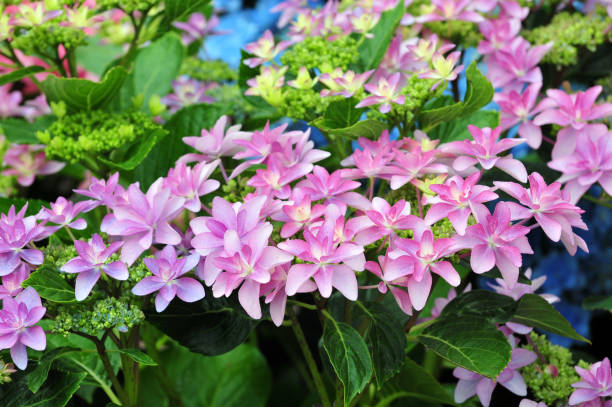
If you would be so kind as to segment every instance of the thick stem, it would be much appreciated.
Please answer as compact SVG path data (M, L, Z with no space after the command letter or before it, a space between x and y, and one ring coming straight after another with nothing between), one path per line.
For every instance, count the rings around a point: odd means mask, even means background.
M123 58L121 65L126 66L130 60L137 48L140 35L148 14L149 10L144 10L141 15L140 21L136 21L136 19L133 14L128 14L131 20L134 27L134 35L130 43L128 51Z
M294 311L289 306L287 313L292 321L291 326L297 340L299 346L303 354L313 379L314 384L319 394L324 407L333 407L330 401L324 384L316 363L307 342L303 331L296 315Z

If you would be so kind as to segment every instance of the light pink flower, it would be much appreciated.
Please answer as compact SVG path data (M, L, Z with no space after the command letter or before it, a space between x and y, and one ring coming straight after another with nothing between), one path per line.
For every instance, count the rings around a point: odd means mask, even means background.
M322 74L320 77L320 81L328 86L331 89L325 89L321 91L321 96L336 96L341 95L348 99L365 87L363 86L374 72L374 70L370 70L359 74L349 70L349 71L338 76L334 75L333 77L328 73Z
M372 83L364 85L365 89L372 94L361 101L355 106L359 108L377 104L380 104L379 111L385 114L391 110L391 103L400 104L404 104L405 100L405 96L400 93L401 88L399 83L402 75L397 71L388 78L382 77L378 79L377 85L371 84Z
M593 124L584 129L585 136L577 143L575 151L571 155L553 159L548 166L564 174L557 181L565 184L565 188L570 194L570 203L575 204L586 191L597 181L608 194L612 194L612 133L604 124Z
M55 203L50 203L51 209L43 207L37 216L38 220L43 220L57 224L59 226L53 227L53 230L57 230L62 227L66 227L78 230L83 230L87 227L87 223L84 218L75 219L79 214L89 212L97 206L97 202L92 200L82 201L75 203L67 200L63 197L59 197Z
M364 210L370 206L370 202L362 195L356 192L350 192L362 185L358 182L349 180L342 178L342 170L337 170L330 174L324 167L318 166L314 166L312 173L306 175L306 179L299 182L295 187L302 190L302 193L310 195L313 201L324 199L327 204L335 204L342 210L348 206Z
M294 264L289 271L285 289L288 295L294 295L305 282L313 278L321 295L327 299L331 294L333 286L337 289L347 298L351 300L357 300L357 281L354 271L363 271L365 262L364 251L363 247L351 242L338 243L335 238L335 232L337 220L342 214L336 205L328 205L323 224L315 230L307 229L303 231L304 240L287 240L278 244L279 248L296 256L306 263Z
M468 125L468 129L474 140L467 140L451 142L443 146L445 152L455 153L460 156L453 163L453 168L458 171L465 171L478 163L486 170L496 167L522 182L527 182L527 173L524 165L520 161L515 159L510 155L502 157L498 157L499 154L516 146L526 141L520 138L506 138L499 140L502 128L497 126L495 129L487 128L481 129L473 125Z
M485 55L502 50L517 36L520 31L521 23L519 19L503 18L498 18L496 19L486 19L479 23L479 29L485 39L480 41L477 49L479 53Z
M172 23L173 26L181 30L182 32L181 38L184 45L188 45L193 42L204 38L204 37L216 35L221 35L229 33L228 31L216 31L215 29L219 23L219 18L215 15L213 15L207 20L206 16L200 13L192 13L187 22L177 21Z
M105 215L101 225L101 231L114 236L122 236L125 243L122 248L121 260L130 265L146 250L154 243L175 245L181 242L181 235L168 224L183 210L185 199L172 195L170 189L161 187L164 180L160 178L150 186L146 194L141 191L138 183L130 185L127 191L127 201L115 206L112 213Z
M273 14L274 13L282 12L278 20L277 25L278 28L282 28L289 24L293 18L296 14L300 15L303 11L308 10L307 6L308 6L307 0L287 0L281 2L276 5L270 10Z
M501 50L492 54L489 60L488 71L488 77L495 88L506 87L516 89L526 83L542 83L542 74L538 65L543 56L552 48L552 43L532 47L526 40L521 37L517 37L507 46Z
M454 368L453 375L459 380L455 389L454 399L458 403L462 403L476 394L484 407L488 407L490 403L492 393L498 383L505 387L513 393L522 396L527 395L527 388L524 380L518 370L523 367L533 363L537 358L536 354L528 350L520 348L516 348L512 350L511 359L507 367L501 372L495 380L480 375L460 367Z
M496 93L494 99L500 106L501 110L501 114L500 118L502 130L507 130L520 122L518 132L519 136L525 139L528 145L535 149L540 147L542 139L541 127L533 122L530 117L540 112L546 105L541 103L536 106L537 97L541 87L541 83L535 83L528 86L522 93L511 89L508 93Z
M446 57L438 53L434 54L431 59L432 69L428 69L418 75L419 78L426 78L439 80L431 87L432 91L444 81L452 81L456 79L465 66L461 65L456 66L461 56L461 52L455 51L450 54Z
M410 276L413 272L413 259L400 259L392 260L387 256L378 256L378 262L374 261L366 261L364 268L369 271L382 280L378 285L378 289L380 293L385 294L389 290L395 299L401 310L408 315L412 315L412 305L409 294L406 290L407 285Z
M576 389L570 396L569 401L569 405L576 405L584 403L600 398L612 396L612 373L609 359L606 356L602 361L592 364L589 369L585 369L578 366L574 366L576 371L582 380L571 385Z
M23 115L23 107L20 105L22 101L23 97L21 92L17 90L11 91L11 84L7 84L0 87L0 118L4 118Z
M444 164L435 163L437 150L423 151L420 145L415 148L415 149L409 152L397 149L395 153L393 162L387 175L391 175L390 182L390 186L392 190L396 190L415 179L420 178L427 174L442 173L447 173L447 168Z
M451 287L447 296L445 297L439 297L434 299L434 305L431 310L431 318L438 318L444 309L451 301L457 297L457 293L455 289ZM471 291L472 288L471 283L468 283L464 290L463 289L462 294Z
M429 188L438 195L432 197L428 197L426 202L432 205L427 212L424 220L429 226L440 220L447 217L459 235L464 235L467 225L469 215L477 211L474 207L479 207L482 211L483 203L497 199L498 195L493 192L489 186L476 185L480 178L480 173L475 173L465 179L455 176L450 178L443 184L432 184Z
M102 272L112 278L118 280L126 280L129 276L128 270L125 264L121 261L107 262L112 255L123 245L123 242L116 242L112 243L107 247L100 235L94 234L88 243L79 239L74 242L75 250L80 255L70 260L59 269L67 273L78 273L75 286L75 296L78 301L85 300L100 277Z
M524 400L523 398L519 404L519 407L549 407L543 402L538 402L528 399L525 398Z
M421 23L435 21L445 21L454 20L467 21L479 23L484 19L481 15L469 9L470 7L470 0L430 0L434 10L428 13L416 18L416 22Z
M465 236L455 238L460 246L471 249L470 265L473 271L479 274L486 272L497 266L508 286L513 287L518 280L519 268L522 264L521 253L534 254L526 237L530 230L527 226L511 225L511 210L509 205L503 201L496 205L493 215L489 214L488 210L476 216L478 223L467 228Z
M43 261L43 254L40 250L31 248L26 248L31 242L40 240L50 235L42 225L38 224L35 216L24 216L28 205L26 204L16 215L14 204L9 210L8 215L2 214L0 218L0 276L5 276L14 272L19 266L25 262L34 265L40 265Z
M16 144L10 147L4 154L4 165L10 168L3 170L1 175L16 176L19 184L26 187L32 185L36 175L49 175L60 171L66 165L63 163L46 159L43 145L27 144L22 145Z
M87 190L83 189L75 189L74 192L94 199L100 203L110 208L114 207L116 204L124 202L123 197L125 194L125 190L118 184L119 178L119 171L110 176L108 180L93 178Z
M14 298L5 298L3 301L3 308L0 312L0 349L10 349L11 358L17 367L22 370L26 369L28 360L27 355L26 346L36 350L41 351L46 348L46 337L42 327L35 325L45 314L46 308L42 306L40 298L35 289L31 287L27 287Z
M283 205L281 212L271 217L275 220L284 222L283 226L280 233L282 238L287 238L292 236L304 227L312 223L313 221L322 216L325 211L325 206L320 204L311 205L311 198L309 194L297 194L293 198L293 202Z
M547 186L542 176L538 173L532 173L529 177L530 188L526 189L520 185L512 182L494 182L495 186L519 201L520 205L510 202L506 203L511 207L513 219L528 219L533 216L542 229L551 240L556 242L562 240L571 255L575 254L577 245L586 250L586 243L571 230L573 226L587 231L587 226L582 220L580 215L585 211L569 202L569 195L561 192L561 186L560 182L554 182Z
M400 200L392 206L384 199L379 197L374 197L372 201L372 205L371 209L366 211L364 216L360 217L367 221L368 227L357 234L355 238L355 242L362 245L366 245L371 243L384 237L390 237L390 241L394 240L396 230L417 230L422 231L425 227L423 220L415 216L410 214L410 204L404 200Z
M296 164L290 167L286 167L273 157L268 160L266 169L258 169L253 177L252 176L246 184L256 188L258 194L265 195L271 195L280 199L288 199L291 193L290 183L298 179L311 172L313 168L313 164Z
M30 266L24 263L23 263L18 266L18 268L11 273L2 277L2 283L0 286L0 300L6 298L10 298L14 297L18 294L24 289L20 284L29 277L30 273Z
M141 296L146 295L159 291L155 298L155 302L156 312L163 312L176 295L183 301L188 302L194 302L200 300L206 295L203 286L195 279L188 277L183 277L184 275L195 268L198 263L200 255L196 254L178 258L175 250L173 246L166 246L163 250L159 251L154 258L148 257L143 260L148 269L152 272L153 276L145 277L132 288L132 294Z
M225 115L220 117L211 129L202 129L200 137L184 137L183 142L200 152L202 154L188 154L179 159L187 162L204 160L209 162L222 157L235 155L243 148L236 144L235 141L249 138L252 133L240 131L241 125L236 125L226 128L229 119Z
M208 179L219 164L219 159L209 163L203 162L197 164L192 168L179 161L175 167L170 169L166 178L164 178L162 188L169 188L173 195L184 198L185 199L184 208L193 212L199 212L202 207L200 197L208 194L218 189L220 185L219 181L212 179Z
M173 113L184 107L202 103L213 103L217 100L206 93L211 89L219 85L214 82L203 82L195 79L182 76L172 82L173 93L168 94L161 99L162 102L169 107L169 112Z
M250 67L254 68L266 62L271 61L280 53L291 45L292 41L281 41L276 45L274 39L272 32L270 30L266 30L262 36L255 42L250 43L245 46L245 50L255 56L255 58L250 58L245 60L244 63Z

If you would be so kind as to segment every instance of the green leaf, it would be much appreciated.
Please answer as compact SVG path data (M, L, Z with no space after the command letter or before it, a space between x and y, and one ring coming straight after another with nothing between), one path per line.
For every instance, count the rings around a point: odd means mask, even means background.
M10 207L14 205L17 212L22 209L27 202L28 206L26 212L26 216L36 215L40 211L42 207L49 207L48 203L44 201L35 199L29 199L17 197L13 197L9 198L0 197L0 213L4 214L8 213Z
M379 387L399 370L405 358L405 349L407 344L404 326L386 307L379 303L375 302L365 302L355 301L355 310L369 321L369 325L365 335L366 342L371 353L375 377Z
M471 315L453 316L447 318L441 318L422 332L418 337L419 341L437 354L455 364L490 378L496 378L509 362L511 355L511 346L502 332L491 322L485 318Z
M74 288L67 283L59 274L59 271L48 266L41 266L26 279L22 284L25 287L31 286L36 289L40 297L53 302L62 303L72 303L77 302L75 297Z
M371 32L373 38L365 38L358 48L359 56L359 63L363 72L374 68L378 66L382 60L388 48L396 29L405 13L404 2L400 1L394 9L386 11L381 15L380 19Z
M87 373L76 373L66 372L59 370L52 370L48 376L48 380L39 389L36 393L32 393L28 387L27 371L12 375L13 381L0 386L0 404L4 407L62 407L66 406L74 394L79 388Z
M9 73L4 75L0 75L0 86L17 81L34 74L45 71L44 67L34 65L25 68L17 69Z
M157 364L150 356L143 352L137 349L119 349L119 352L128 356L133 360L141 365L152 366L156 366Z
M92 72L99 76L103 75L107 66L123 53L122 46L110 43L106 44L101 43L101 37L96 35L88 38L88 44L86 45L77 47L75 51L77 60L80 66L86 69L87 71Z
M482 317L496 323L503 323L508 321L513 315L518 305L511 297L499 294L492 291L479 289L466 292L463 293L448 303L443 310L440 316L442 318L449 318L455 316L472 315Z
M590 343L590 341L577 333L571 325L553 306L540 296L535 294L525 294L519 300L517 309L511 321L535 328L542 329L551 333L582 341Z
M28 388L34 393L36 393L46 381L53 362L58 358L67 353L78 351L78 348L68 347L59 347L61 348L56 348L50 351L45 352L38 362L35 369L27 375L27 380Z
M59 78L53 75L49 75L41 84L41 87L46 96L49 103L63 101L70 112L81 111L88 111L105 107L119 91L127 77L127 73L125 69L118 66L109 70L100 82L94 82L89 80L77 78Z
M164 0L164 20L167 25L171 24L173 21L178 20L195 12L201 11L203 9L210 3L210 0Z
M325 350L338 377L344 385L344 405L349 406L354 397L362 391L371 378L373 371L372 361L366 344L359 334L352 326L342 322L338 322L333 319L328 317L325 322L323 336L323 343Z
M385 407L390 405L395 401L401 399L406 399L421 400L426 402L441 403L451 405L455 404L453 399L429 372L409 358L406 358L399 373L385 384L381 390L376 394L379 400L375 407ZM407 405L417 405L414 402Z
M586 298L583 303L583 308L590 310L600 309L605 310L612 311L612 296L592 296Z
M154 406L159 407L171 407L175 405L161 389L169 385L181 400L184 407L241 407L246 406L261 407L266 406L270 392L272 379L266 360L256 347L244 344L223 355L211 357L192 353L180 346L172 345L165 351L160 354L160 367L151 368L147 367L141 370L141 384L138 405L144 407ZM163 367L168 383L160 383L156 372Z
M435 139L439 140L443 143L454 141L463 140L471 138L471 135L468 130L468 125L472 124L480 128L488 127L493 128L499 126L500 118L499 111L479 110L464 117L462 117L448 122L444 122L430 131L428 135L431 139Z
M337 129L349 127L358 122L361 116L366 109L362 107L358 109L354 107L360 102L352 97L330 103L325 112L323 118L327 127Z
M147 320L163 332L194 352L206 355L218 355L229 351L244 342L253 328L257 325L258 321L251 319L242 309L232 296L230 299L224 298L214 298L211 292L207 290L206 297L202 300L194 303L174 302L162 313L151 312L146 315Z
M139 181L141 186L146 189L158 178L167 175L169 169L174 166L179 157L194 150L181 140L185 137L197 137L201 135L201 130L211 128L219 118L229 110L229 106L217 104L199 104L186 107L175 113L167 122L164 127L169 132L149 153L146 157L135 169L135 181Z
M166 136L166 132L160 129L154 131L143 140L137 142L134 151L127 155L130 157L120 162L116 162L102 157L98 157L98 160L104 163L114 169L128 171L135 169L148 155L156 144Z
M32 123L20 118L9 118L0 120L0 134L4 134L7 140L13 143L20 144L39 144L40 142L36 136L36 132L45 130L56 120L55 116L47 115L39 117Z
M383 123L373 119L368 119L360 121L349 127L343 128L333 128L333 123L326 122L324 118L320 118L313 121L311 124L318 128L323 132L352 139L356 139L360 137L363 137L371 139L377 139L380 135L388 127Z
M466 72L467 82L467 88L464 100L451 105L426 109L421 112L417 118L422 130L428 132L437 126L444 122L448 122L475 112L489 103L492 99L494 92L494 88L486 78L477 68L475 60L468 68Z

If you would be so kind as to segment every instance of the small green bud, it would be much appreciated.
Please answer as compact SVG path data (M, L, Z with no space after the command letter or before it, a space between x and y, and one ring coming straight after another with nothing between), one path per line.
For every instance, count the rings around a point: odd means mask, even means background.
M149 109L150 111L153 116L157 116L161 114L165 111L166 111L166 105L163 104L160 97L157 95L153 95L149 100L149 105L148 103Z
M57 102L51 102L50 105L51 110L54 115L59 119L63 118L66 114L67 113L67 109L66 105L64 101L61 101Z

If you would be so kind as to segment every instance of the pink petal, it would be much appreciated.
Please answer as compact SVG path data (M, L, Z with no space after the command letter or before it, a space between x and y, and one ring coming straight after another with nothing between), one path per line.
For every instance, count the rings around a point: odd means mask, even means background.
M471 256L470 261L471 266L475 273L479 274L483 273L492 269L495 264L495 254L492 248L485 244L478 244L472 248Z
M127 280L129 276L128 270L125 264L120 261L115 261L102 267L102 271L109 276L117 280Z
M79 273L76 280L75 287L75 296L78 301L81 301L87 298L87 297L100 277L100 272L96 270L92 269Z
M332 286L339 290L346 298L352 301L357 300L358 293L358 289L357 280L354 271L350 267L343 265L333 266L332 282Z
M483 407L489 407L490 402L492 394L496 384L492 379L482 378L478 383L476 387L476 392L480 400Z
M144 278L135 285L132 289L132 293L135 295L142 296L147 295L156 291L162 288L165 284L158 279L150 276Z
M287 280L285 289L286 293L290 296L294 295L301 286L310 278L316 273L319 268L319 266L312 264L295 264L290 269L287 276Z
M528 180L526 168L521 161L514 159L509 156L506 157L502 157L497 160L495 166L513 177L519 181L524 183Z
M255 319L260 319L262 315L261 311L261 307L259 299L260 293L260 284L253 281L249 279L246 279L240 288L238 294L239 301L242 306L249 316Z
M479 381L473 380L459 380L457 384L455 389L454 396L455 402L460 403L464 402L476 394L476 387Z
M450 262L446 261L442 261L435 263L431 263L430 266L433 272L441 276L445 280L452 286L456 287L460 284L461 280L459 275Z
M16 367L22 370L26 369L28 362L26 346L20 342L16 342L10 349L11 357Z
M169 304L171 300L167 300L165 297L160 294L157 294L155 298L155 305L157 313L162 312L166 309Z
M204 288L202 286L198 281L190 277L180 278L181 279L176 280L177 291L177 295L182 301L189 302L194 302L204 298L205 294Z
M33 326L28 328L27 328L21 333L20 338L20 342L25 345L33 349L40 351L44 350L46 347L46 337L42 327L38 326Z
M431 289L432 279L430 272L426 272L423 276L422 280L418 282L413 278L407 283L408 293L409 293L411 302L415 310L419 311L419 310L423 309L427 301Z

